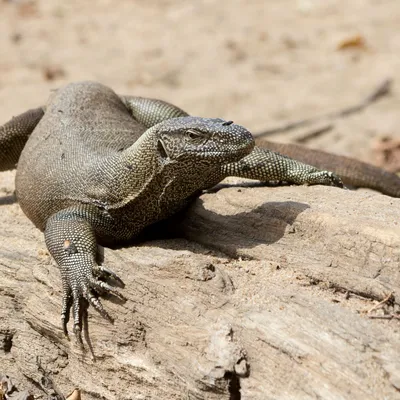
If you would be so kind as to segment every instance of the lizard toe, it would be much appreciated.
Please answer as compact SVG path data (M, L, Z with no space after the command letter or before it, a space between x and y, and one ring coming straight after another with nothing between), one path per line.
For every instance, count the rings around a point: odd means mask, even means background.
M81 301L81 297L78 291L75 289L76 290L72 290L72 296L73 298L72 303L73 307L74 329L74 333L78 343L82 348L83 346L82 335L81 336L82 326L82 322Z
M122 287L125 287L125 285L121 278L114 272L106 267L100 265L96 265L98 266L93 267L93 273L99 277L103 277L106 279L110 277L120 283Z
M107 320L112 323L114 323L114 320L104 308L101 302L96 293L91 289L87 286L85 286L83 294L84 294L84 296L87 300L100 315Z
M67 325L69 321L70 317L70 311L72 306L73 300L72 294L68 287L67 289L64 289L62 300L61 322L64 335L69 339L69 333L68 335Z
M67 326L70 319L71 307L73 311L73 320L74 326L73 331L80 346L83 347L82 334L82 315L86 312L89 305L92 305L95 310L104 318L113 323L113 319L104 308L99 298L99 295L106 294L111 294L123 301L127 299L120 293L118 289L99 279L102 278L118 276L106 268L100 268L96 265L89 266L82 264L82 268L78 268L74 270L68 269L64 267L61 268L62 274L63 290L61 319L61 323L64 335L69 339Z
M98 292L100 293L104 293L111 294L115 296L124 301L128 300L119 292L119 290L111 286L107 283L94 278L90 278L89 281L90 282L90 286Z
M328 178L330 181L332 186L339 187L339 188L343 188L344 186L342 181L341 178L332 172L327 172Z
M328 171L321 171L317 170L317 171L310 173L307 179L306 183L309 185L323 185L339 187L343 187L343 184L340 178L332 172Z

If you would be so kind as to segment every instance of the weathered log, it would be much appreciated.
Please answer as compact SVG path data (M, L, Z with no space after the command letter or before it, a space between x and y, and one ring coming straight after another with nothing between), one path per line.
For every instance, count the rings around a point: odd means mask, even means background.
M87 348L82 352L71 333L71 342L64 337L60 326L61 284L58 270L46 250L42 234L33 227L10 195L12 174L1 174L0 267L0 371L12 377L19 389L28 389L38 396L41 377L36 358L63 393L68 394L77 386L82 390L82 399L224 399L350 398L355 399L400 398L400 321L368 318L383 315L383 310L396 316L400 297L400 200L368 192L354 192L324 187L243 188L231 187L201 196L186 212L180 226L185 238L150 241L114 250L104 249L104 263L122 276L126 284L123 294L129 299L126 303L104 300L105 307L117 320L112 326L89 308L89 327L95 362ZM386 298L387 302L369 313L374 304Z

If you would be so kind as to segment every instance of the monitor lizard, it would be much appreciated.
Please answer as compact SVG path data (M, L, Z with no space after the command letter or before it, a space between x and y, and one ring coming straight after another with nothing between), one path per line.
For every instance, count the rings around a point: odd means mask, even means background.
M12 119L0 127L0 170L14 169L17 163L16 184L16 195L21 208L36 227L43 231L47 248L60 268L63 290L61 316L63 332L68 336L67 325L72 307L75 335L81 344L82 314L82 300L86 299L102 316L111 321L111 317L103 307L98 294L112 293L123 298L122 293L101 278L111 277L121 280L116 274L96 262L97 244L109 246L132 238L148 225L168 217L184 207L196 194L215 185L228 176L244 177L264 181L285 181L297 184L321 184L342 187L342 182L334 173L319 169L255 145L254 139L248 130L230 121L190 116L178 107L160 100L129 96L119 96L109 88L94 82L77 82L53 92L46 105L26 112Z

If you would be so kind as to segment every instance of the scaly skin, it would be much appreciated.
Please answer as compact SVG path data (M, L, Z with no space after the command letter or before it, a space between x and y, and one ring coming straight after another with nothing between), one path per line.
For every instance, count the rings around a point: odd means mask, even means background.
M377 190L384 194L394 197L400 197L400 177L393 173L384 170L373 165L350 158L329 153L320 150L310 149L300 145L294 144L287 144L270 142L264 139L256 139L256 144L261 147L264 147L300 161L311 164L320 169L327 169L335 172L342 180L345 184L357 187L363 187Z
M342 185L340 179L333 174L285 157L268 150L254 147L254 139L246 129L229 121L192 117L173 105L157 100L117 95L110 89L94 82L82 82L69 85L53 93L46 106L32 111L10 121L0 128L0 147L7 141L10 156L1 153L0 165L6 170L14 166L20 152L16 178L16 194L22 209L37 227L44 231L46 244L60 268L63 288L62 325L66 334L71 305L73 309L74 332L81 343L81 300L85 299L106 318L112 320L96 296L107 291L122 297L119 292L101 280L102 276L118 278L114 273L96 263L97 243L107 245L130 239L147 226L171 215L186 205L191 197L202 190L213 186L229 175L244 177L265 181L274 180L305 184Z

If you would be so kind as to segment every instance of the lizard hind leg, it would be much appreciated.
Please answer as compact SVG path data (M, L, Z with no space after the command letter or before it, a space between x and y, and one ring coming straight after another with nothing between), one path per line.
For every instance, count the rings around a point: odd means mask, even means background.
M13 118L0 127L0 171L4 171L14 169L18 161L20 155L31 134L43 116L44 114L44 107L39 107L28 111Z
M61 273L63 295L61 317L63 331L68 336L67 328L71 307L73 312L74 330L77 340L81 344L82 321L83 309L87 303L91 305L106 319L113 323L112 318L103 307L98 295L110 293L125 301L125 299L119 291L106 283L104 279L111 276L116 280L122 282L116 274L104 267L96 264L97 246L94 230L87 219L77 211L70 208L58 212L48 219L45 230L45 239L47 247L59 266Z

